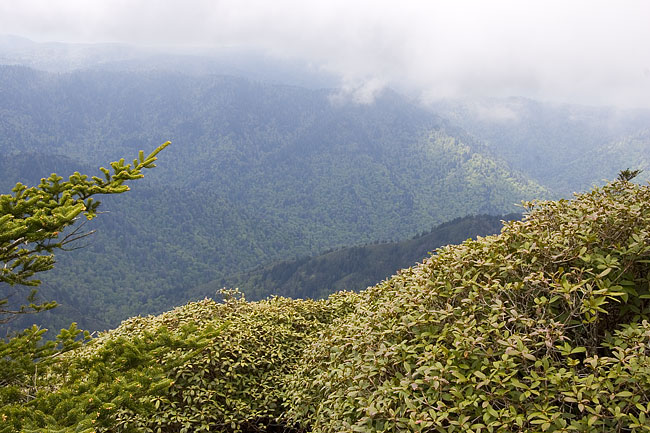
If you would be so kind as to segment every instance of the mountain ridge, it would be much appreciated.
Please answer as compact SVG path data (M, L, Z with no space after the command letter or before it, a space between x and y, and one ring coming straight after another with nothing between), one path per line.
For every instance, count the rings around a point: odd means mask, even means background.
M87 248L60 257L58 267L44 280L44 291L50 291L55 299L83 299L90 314L103 322L115 324L129 316L163 311L192 287L281 259L312 255L328 249L386 239L406 238L442 222L467 214L512 212L520 200L549 193L520 173L512 173L504 163L483 155L483 145L457 132L458 128L394 92L384 92L371 105L331 100L332 91L269 84L225 76L193 76L159 71L154 73L88 71L54 74L0 65L0 143L2 151L17 158L22 151L61 155L78 162L81 170L135 154L141 149L169 139L174 143L160 155L159 168L145 178L126 197L104 199L103 207L109 214L86 225L97 232ZM83 268L84 282L74 280ZM18 179L0 179L5 186Z
M326 252L320 255L272 264L215 282L210 282L187 292L195 299L213 296L221 287L236 287L246 295L246 299L253 301L263 299L273 295L295 298L324 298L337 291L360 291L392 276L397 270L406 268L414 263L419 262L429 254L439 248L449 244L456 244L470 238L495 234L500 231L503 222L521 218L521 214L510 214L502 216L481 215L461 217L434 227L429 231L406 240L390 242L377 242L372 244L346 247Z

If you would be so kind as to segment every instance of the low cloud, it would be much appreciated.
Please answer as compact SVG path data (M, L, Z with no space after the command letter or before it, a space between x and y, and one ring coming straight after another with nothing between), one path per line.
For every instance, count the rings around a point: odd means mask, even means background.
M518 121L519 119L520 108L517 107L518 103L505 101L500 100L498 103L487 104L481 101L476 102L470 106L474 113L473 114L479 119L492 122L501 122L505 123L509 122Z
M258 49L281 58L302 59L339 76L343 87L359 102L368 102L386 85L426 100L455 97L524 96L546 100L586 104L650 107L650 2L640 0L616 1L517 1L513 0L436 2L416 1L393 2L376 0L306 2L295 0L262 1L215 0L71 0L65 1L23 0L19 2L3 2L0 6L0 27L2 31L43 40L86 42L124 42L148 45L184 47L237 47Z

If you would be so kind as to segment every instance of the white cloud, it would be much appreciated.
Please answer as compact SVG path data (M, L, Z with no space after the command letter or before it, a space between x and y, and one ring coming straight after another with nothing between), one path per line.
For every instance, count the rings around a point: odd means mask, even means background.
M549 1L481 0L432 1L332 0L215 0L0 0L0 29L5 32L46 40L89 41L118 41L142 44L188 46L237 46L258 48L280 57L303 58L341 76L343 83L363 101L377 93L378 86L386 84L428 99L459 96L501 96L520 95L536 98L588 104L615 104L625 106L650 106L650 2L639 0L600 1L596 0Z

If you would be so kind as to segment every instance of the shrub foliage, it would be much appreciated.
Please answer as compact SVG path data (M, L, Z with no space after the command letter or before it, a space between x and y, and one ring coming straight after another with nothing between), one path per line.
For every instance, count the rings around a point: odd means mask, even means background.
M525 203L528 213L522 221L505 223L502 233L439 249L432 257L359 294L340 292L321 302L275 298L253 303L231 296L222 304L208 300L188 305L156 317L134 318L67 355L49 373L49 386L30 402L0 409L7 431L104 431L117 432L280 431L284 428L316 432L570 432L579 431L650 432L650 188L620 180L570 200Z
M158 316L135 317L123 322L121 326L96 338L65 360L65 367L51 372L51 389L24 405L6 406L0 414L10 425L5 431L80 431L143 432L262 431L272 425L284 428L283 406L286 393L284 384L308 341L335 318L351 310L356 294L343 292L332 296L328 301L303 301L277 297L254 303L247 302L235 292L228 292L224 304L206 300L189 304Z
M523 221L507 223L500 234L444 248L426 261L363 293L354 313L326 331L308 350L289 390L291 419L317 431L488 431L650 431L650 325L648 318L650 239L650 189L621 180L568 201L526 203L529 213Z

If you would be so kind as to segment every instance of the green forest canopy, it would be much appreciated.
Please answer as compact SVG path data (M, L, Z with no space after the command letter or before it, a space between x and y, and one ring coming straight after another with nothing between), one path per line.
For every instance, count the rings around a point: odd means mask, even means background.
M103 199L102 209L112 215L86 224L97 232L85 249L61 256L56 268L45 277L38 292L60 302L60 307L38 317L50 327L61 327L73 319L86 329L99 330L113 328L129 316L161 312L192 299L183 295L197 286L279 261L315 255L329 249L387 240L401 240L446 221L472 214L501 214L517 210L515 203L534 197L550 198L549 191L485 153L479 142L412 101L391 91L381 95L373 104L332 104L331 89L316 90L251 81L235 77L208 75L186 75L161 71L154 73L98 70L53 74L16 66L0 66L0 149L0 183L8 191L18 180L32 186L45 173L84 173L102 163L137 152L141 145L155 146L162 136L174 140L174 146L165 151L173 162L147 176L131 194Z

